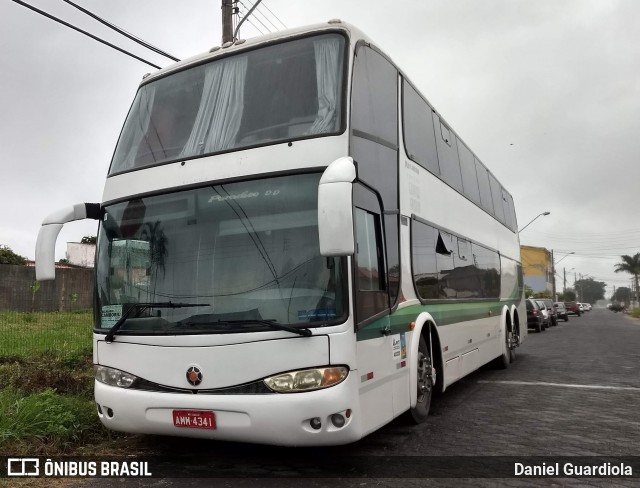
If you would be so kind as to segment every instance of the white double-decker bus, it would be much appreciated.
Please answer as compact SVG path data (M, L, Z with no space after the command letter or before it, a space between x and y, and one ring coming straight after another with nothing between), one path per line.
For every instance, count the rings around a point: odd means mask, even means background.
M357 29L338 20L324 24L231 44L165 68L143 79L120 135L100 203L80 204L52 214L43 223L36 248L37 278L54 279L54 246L59 230L66 222L86 218L98 219L93 352L97 413L104 426L117 431L184 436L285 445L327 445L354 442L407 411L417 423L426 420L432 396L491 360L506 368L527 331L515 210L511 196L388 57Z

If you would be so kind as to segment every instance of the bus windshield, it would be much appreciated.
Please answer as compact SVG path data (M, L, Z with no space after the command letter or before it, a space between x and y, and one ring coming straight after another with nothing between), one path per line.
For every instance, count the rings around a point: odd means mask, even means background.
M324 34L281 43L240 53L173 73L144 85L139 89L127 118L114 155L109 175L163 163L243 148L340 132L342 128L342 105L345 38L338 34Z
M106 207L98 238L96 328L109 329L135 304L145 304L143 315L132 313L120 329L120 333L135 332L166 334L215 333L268 330L260 321L304 327L337 323L347 308L343 301L345 285L344 264L341 258L328 258L320 256L317 223L317 191L320 174L305 174L218 185L131 200ZM168 302L190 305L177 307L147 305Z

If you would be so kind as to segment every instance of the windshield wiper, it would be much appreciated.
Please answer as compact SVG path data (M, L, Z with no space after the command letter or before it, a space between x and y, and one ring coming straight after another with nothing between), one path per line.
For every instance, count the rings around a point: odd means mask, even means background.
M281 330L286 331L306 337L309 337L313 335L312 331L307 328L297 328L285 325L280 323L273 319L266 320L256 319L249 320L242 320L236 322L241 322L249 324L255 324L262 325L266 326L275 330Z
M197 321L187 320L176 323L177 326L196 325L217 325L221 326L230 325L263 325L275 330L281 330L286 331L306 337L309 337L313 335L312 331L307 328L297 328L282 324L273 319L240 319L232 320L218 319L220 320Z
M111 328L105 336L105 341L109 343L113 342L116 333L122 326L134 311L136 316L148 308L181 308L190 307L209 306L209 304L179 303L170 302L142 303L132 304L130 308L118 320Z

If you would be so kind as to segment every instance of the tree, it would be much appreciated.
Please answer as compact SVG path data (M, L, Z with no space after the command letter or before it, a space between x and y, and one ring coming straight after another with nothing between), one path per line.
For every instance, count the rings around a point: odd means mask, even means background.
M525 284L524 287L524 291L526 299L527 298L532 297L534 293L534 291L532 288Z
M638 303L639 296L639 292L638 288L640 272L640 252L633 255L635 256L623 255L621 256L622 262L615 264L615 272L625 272L630 274L634 276L635 291L636 296L635 299Z
M615 292L612 298L612 302L616 303L629 304L631 296L631 292L630 288L626 287L618 287Z
M588 303L595 303L599 300L604 299L605 293L606 283L594 280L593 277L576 281L575 287L579 292L581 301Z
M22 265L26 264L27 260L26 258L17 254L9 247L5 245L0 245L0 264Z
M569 302L576 301L576 295L575 291L569 288L567 288L564 294L560 294L559 296L562 296L561 301Z

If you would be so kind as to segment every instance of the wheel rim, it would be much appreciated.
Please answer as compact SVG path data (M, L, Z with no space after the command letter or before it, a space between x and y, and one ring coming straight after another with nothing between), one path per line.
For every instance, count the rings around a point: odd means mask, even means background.
M431 393L435 379L435 372L432 367L429 357L419 350L417 375L418 373L418 397L417 399L418 403L423 403Z

